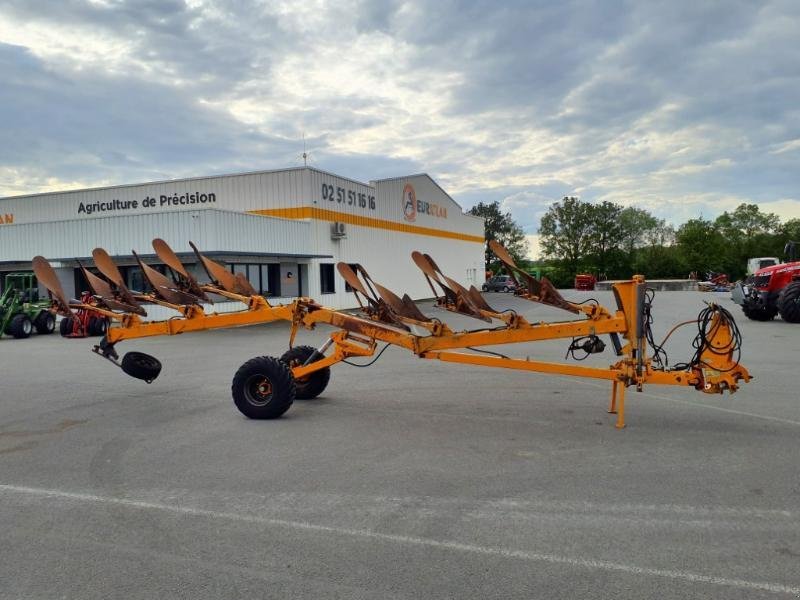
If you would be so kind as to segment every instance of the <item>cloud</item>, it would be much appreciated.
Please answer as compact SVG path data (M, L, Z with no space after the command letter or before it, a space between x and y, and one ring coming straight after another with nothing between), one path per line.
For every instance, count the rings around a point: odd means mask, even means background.
M799 6L785 1L706 3L559 2L426 0L409 2L369 0L289 2L70 0L8 0L0 9L0 64L5 80L0 92L0 124L8 141L0 147L0 196L54 186L106 184L296 165L304 135L315 166L362 180L422 171L432 174L465 209L480 201L500 201L532 236L547 206L566 195L643 207L676 224L700 214L710 218L743 202L756 202L788 219L800 202L796 157L800 137Z
M532 260L538 260L542 258L541 248L540 243L540 236L537 234L529 234L525 236L528 243L528 257Z
M776 144L775 149L770 150L770 154L781 154L787 152L791 152L800 149L800 138Z
M522 224L523 229L526 233L535 234L538 230L538 224L541 218L547 211L553 202L551 196L529 191L519 191L503 198L500 204L501 210L512 213L512 215L517 222Z
M283 158L293 151L287 140L262 134L255 134L228 114L191 101L191 94L178 92L160 83L132 81L128 79L98 77L93 73L73 73L69 77L48 69L44 63L22 48L0 44L0 64L6 79L0 91L0 126L11 143L0 145L0 162L18 173L40 173L32 178L31 191L41 191L42 180L84 181L91 184L170 178L185 174L199 174L192 165L201 165L207 170L250 167L241 158L242 151ZM272 160L275 166L284 166L284 160ZM19 191L21 181L13 186Z

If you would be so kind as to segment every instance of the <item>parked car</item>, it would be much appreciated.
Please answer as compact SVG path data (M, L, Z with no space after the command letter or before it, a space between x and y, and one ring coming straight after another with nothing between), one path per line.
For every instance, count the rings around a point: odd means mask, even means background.
M517 286L511 277L507 275L498 275L486 281L482 286L483 291L495 292L499 291L506 292L511 292L515 291Z

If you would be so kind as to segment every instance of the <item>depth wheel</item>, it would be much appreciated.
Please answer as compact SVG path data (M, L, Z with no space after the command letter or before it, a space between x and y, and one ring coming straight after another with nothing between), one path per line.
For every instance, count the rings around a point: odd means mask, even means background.
M157 378L161 370L162 366L159 360L152 356L141 352L132 351L125 354L121 362L121 367L124 372L130 376L150 383Z
M328 385L330 377L330 368L326 367L303 377L295 379L296 391L296 399L313 399L320 395ZM286 364L290 368L304 365L309 358L317 354L317 350L313 347L309 346L296 346L280 356L280 361ZM315 362L325 357L319 353L316 359L311 362Z
M276 358L267 356L252 358L242 365L235 374L232 383L232 394L235 405L242 414L252 419L274 419L283 415L291 407L296 395L296 384L293 376L287 364Z

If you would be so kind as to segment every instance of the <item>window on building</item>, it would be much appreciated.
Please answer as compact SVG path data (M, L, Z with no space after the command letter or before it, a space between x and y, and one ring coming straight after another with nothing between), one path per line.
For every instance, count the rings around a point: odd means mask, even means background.
M297 296L304 296L304 291L308 286L307 277L308 273L307 269L307 265L302 263L297 265L298 271L298 279L297 281L298 287Z
M280 263L260 264L262 291L262 295L276 297L281 295L281 288L280 267Z
M127 287L131 290L145 293L149 293L153 291L140 266L132 266L127 268L127 272L122 273L127 280ZM163 275L167 276L166 266L162 264L151 264L150 266ZM78 278L79 269L76 269L76 294L78 294L84 289L80 287L82 276Z
M79 298L82 293L90 290L88 282L81 269L77 267L74 271L74 284L76 293L75 295ZM95 270L95 275L98 272Z
M353 292L353 288L345 280L345 290L348 292ZM358 263L349 263L348 266L357 274L356 268L357 264Z
M243 275L257 292L260 293L260 270L258 265L252 265L244 263L229 263L228 267L231 273Z
M240 273L246 277L258 294L265 296L269 296L276 297L281 295L280 274L280 264L276 263L265 264L245 263L229 263L228 268L233 274Z
M231 272L235 274L240 273L246 277L248 276L248 268L247 270L248 265L241 263L232 263L230 266Z
M324 294L328 294L335 293L334 265L329 263L320 264L320 271L321 293Z

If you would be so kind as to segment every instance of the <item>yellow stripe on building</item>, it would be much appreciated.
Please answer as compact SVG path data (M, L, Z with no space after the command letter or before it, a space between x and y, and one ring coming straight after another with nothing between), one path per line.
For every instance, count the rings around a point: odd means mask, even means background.
M303 207L253 210L247 212L251 214L291 219L314 219L335 222L341 222L358 226L430 236L479 243L483 244L485 240L483 236L478 236L413 225L358 215L354 215L308 206Z

